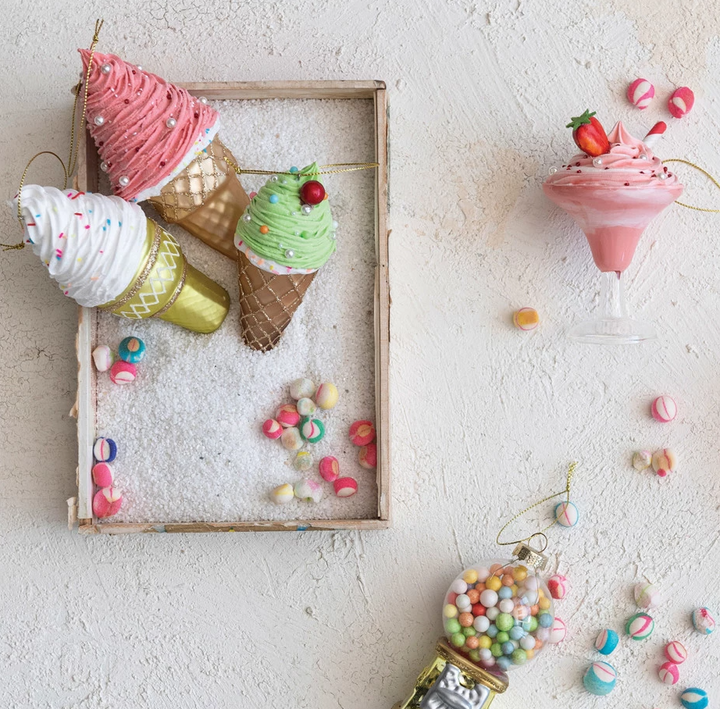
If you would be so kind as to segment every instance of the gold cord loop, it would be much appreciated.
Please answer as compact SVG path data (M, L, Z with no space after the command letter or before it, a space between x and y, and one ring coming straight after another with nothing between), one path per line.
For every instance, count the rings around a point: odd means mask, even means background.
M225 156L226 163L239 175L245 174L262 175L286 175L290 176L302 174L304 176L314 176L332 174L337 174L368 169L374 169L379 167L379 163L338 163L319 166L322 169L318 172L306 173L297 173L293 172L243 169ZM333 170L325 170L322 168L341 168Z
M720 183L712 175L702 168L692 162L682 159L670 159L668 160L664 160L663 163L680 163L693 168L701 173L706 177L720 190ZM720 209L715 209L699 207L691 205L678 201L674 202L683 207L697 211L712 213L720 213Z

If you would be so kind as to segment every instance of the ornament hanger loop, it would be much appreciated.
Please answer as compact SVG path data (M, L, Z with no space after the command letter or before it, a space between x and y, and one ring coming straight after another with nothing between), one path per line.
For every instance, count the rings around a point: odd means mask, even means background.
M706 177L720 190L720 182L704 169L689 161L682 159L670 159L663 161L663 164L670 163L680 163L689 166L703 174ZM720 213L720 209L703 208L691 205L678 201L674 202L683 207L697 211L712 213Z
M380 164L373 162L367 163L337 163L318 166L322 169L318 172L306 173L302 173L303 176L315 176L331 174L336 174L378 168ZM224 157L226 163L239 175L245 174L262 175L282 175L295 176L299 174L287 171L276 171L260 170L242 169L227 157ZM339 168L332 170L327 170L323 168Z

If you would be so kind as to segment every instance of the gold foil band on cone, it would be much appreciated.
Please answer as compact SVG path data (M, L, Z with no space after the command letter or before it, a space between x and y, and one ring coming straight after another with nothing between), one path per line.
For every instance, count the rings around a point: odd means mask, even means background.
M204 152L195 159L175 178L161 189L160 195L148 199L166 222L176 223L214 249L234 260L237 252L234 242L235 229L239 220L250 201L235 173L226 162L225 157L237 164L234 157L217 135Z
M265 352L272 350L277 344L303 299L308 288L314 279L316 272L308 274L277 275L260 269L253 265L243 253L237 251L241 316L241 332L245 343L253 349Z
M227 292L216 283L187 263L179 245L173 237L151 220L147 220L147 237L138 269L129 286L119 297L101 307L119 316L131 319L145 319L157 317L195 332L209 333L218 329L227 315L230 301Z

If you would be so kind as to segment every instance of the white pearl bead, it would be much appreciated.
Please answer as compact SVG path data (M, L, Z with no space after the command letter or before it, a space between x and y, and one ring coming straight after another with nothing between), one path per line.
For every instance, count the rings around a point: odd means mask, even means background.
M598 157L593 160L593 164L595 167L599 167L603 165L604 162L602 158L600 157Z
M242 218L243 218L244 221L249 223L252 219L251 215L249 214L244 214Z
M202 96L198 98L198 101L203 104L206 105L208 104L208 100L206 97Z
M645 153L641 153L639 156L639 159L646 160L647 160L647 155Z
M294 257L295 255L294 250L290 249L289 249L285 251L285 257L289 259L295 258Z
M659 179L663 180L667 179L667 174L663 172L662 172L658 174Z
M100 126L104 125L105 120L103 116L97 115L94 119L94 121L95 125Z
M306 204L302 206L301 210L304 215L308 215L312 212L313 208L311 205Z
M283 178L280 178L280 184L285 184L287 183L287 179L285 177L281 177Z
M141 65L137 65L137 70L142 72L143 68Z
M278 178L279 179L277 175L271 175L269 178L269 182L274 183L278 182Z
M100 69L102 73L107 75L108 74L112 71L112 67L110 64L104 63L100 68Z
M558 168L553 166L549 168L548 172L550 175L555 174L558 170Z
M127 176L123 176L119 178L119 184L124 187L128 185L130 181L128 177Z
M108 170L108 166L106 162L104 161L100 163L100 168L103 172L107 172Z
M176 119L172 117L169 117L166 122L166 126L171 129L176 127L177 123Z
M333 229L337 229L339 225L340 224L336 221L333 221L332 224Z
M337 238L336 232L331 232L331 234L330 236L332 240L336 240Z

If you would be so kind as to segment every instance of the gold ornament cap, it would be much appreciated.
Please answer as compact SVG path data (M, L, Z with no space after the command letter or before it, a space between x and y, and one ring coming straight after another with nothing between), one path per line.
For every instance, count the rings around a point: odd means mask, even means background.
M542 571L546 568L548 561L548 557L543 554L539 551L535 550L527 544L520 542L515 548L512 555L524 563L526 565L538 571Z

